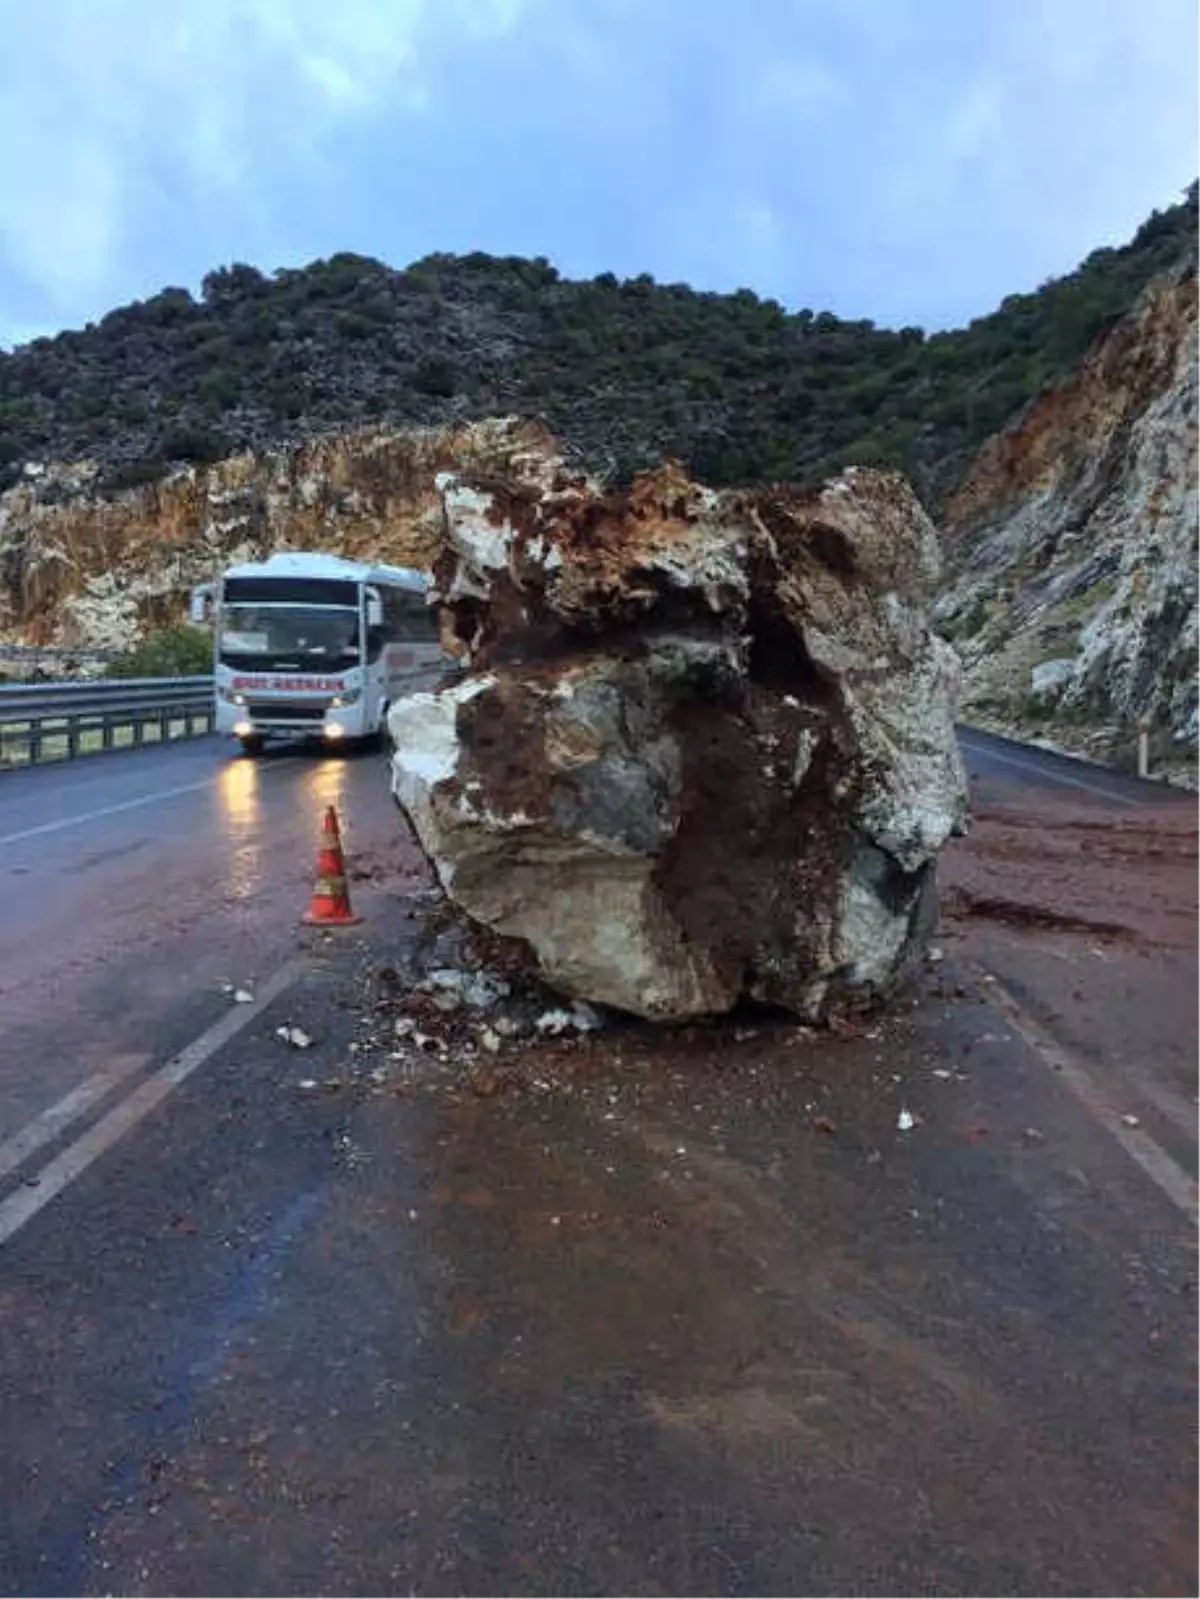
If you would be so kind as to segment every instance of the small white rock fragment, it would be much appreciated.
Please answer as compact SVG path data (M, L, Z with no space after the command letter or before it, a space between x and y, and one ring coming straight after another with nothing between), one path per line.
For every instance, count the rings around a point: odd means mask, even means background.
M932 1070L931 1076L939 1080L950 1080L954 1075L953 1071L942 1068L936 1068Z
M1128 1127L1136 1127L1140 1126L1140 1118L1134 1114L1124 1113L1121 1117L1122 1123Z
M511 991L508 981L484 972L473 972L452 968L440 968L433 971L419 986L421 991L431 993L438 1008L447 1014L464 1006L476 1010L489 1010Z
M254 999L254 994L247 990L239 988L233 991L233 996L234 1002L238 1004L243 1004L252 1003Z
M897 1129L902 1132L907 1132L913 1129L916 1124L916 1119L912 1113L906 1108L902 1108L899 1113L897 1120Z
M486 1050L492 1053L498 1053L501 1048L501 1037L495 1029L489 1026L482 1029L479 1035L480 1042Z
M570 1013L563 1009L552 1009L545 1012L537 1018L535 1025L538 1032L547 1036L557 1036L570 1029L571 1023Z
M318 1085L316 1080L309 1078L301 1079L297 1084L297 1088L301 1091L308 1092L315 1091Z
M407 1038L412 1036L416 1029L416 1025L412 1018L403 1017L396 1020L394 1024L394 1033L399 1038Z
M535 1024L537 1031L545 1036L558 1036L569 1031L585 1032L595 1030L600 1026L600 1015L590 1006L583 1002L577 1002L569 1009L553 1008L540 1015Z
M312 1038L300 1028L291 1026L282 1026L276 1029L276 1036L293 1047L300 1049L307 1049L311 1047L313 1042Z

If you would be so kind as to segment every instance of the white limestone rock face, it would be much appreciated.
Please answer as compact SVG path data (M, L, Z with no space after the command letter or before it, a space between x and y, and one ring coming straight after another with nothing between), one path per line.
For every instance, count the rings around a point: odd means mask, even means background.
M948 581L937 605L937 620L962 652L965 669L963 708L970 720L1022 737L1042 737L1101 760L1131 760L1140 723L1148 718L1158 769L1195 768L1197 731L1197 585L1198 370L1196 277L1194 263L1156 279L1131 313L1102 335L1074 374L1036 399L1015 422L986 444L945 513Z
M446 526L433 570L445 627L455 635L472 671L453 685L397 703L391 714L393 788L450 899L473 921L523 944L538 975L566 994L662 1021L727 1011L748 996L812 1018L874 1002L892 991L932 931L936 853L965 822L966 785L954 735L955 656L928 627L939 562L935 530L901 477L853 470L819 490L713 494L670 466L611 496L582 478L548 487L447 476L440 481Z

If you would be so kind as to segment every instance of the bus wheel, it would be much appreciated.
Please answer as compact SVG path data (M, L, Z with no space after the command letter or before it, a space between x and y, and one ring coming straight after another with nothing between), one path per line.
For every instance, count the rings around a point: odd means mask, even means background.
M239 741L243 754L248 757L253 757L261 754L264 747L264 740L261 734L250 734L241 737Z

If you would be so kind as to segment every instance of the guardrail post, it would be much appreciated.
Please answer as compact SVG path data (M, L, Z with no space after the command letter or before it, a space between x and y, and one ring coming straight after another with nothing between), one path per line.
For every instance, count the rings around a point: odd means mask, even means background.
M1144 716L1139 719L1138 726L1137 751L1137 774L1140 779L1147 779L1149 775L1149 747L1150 717Z
M77 758L80 752L80 721L78 717L73 716L68 719L67 728L67 750L69 759Z

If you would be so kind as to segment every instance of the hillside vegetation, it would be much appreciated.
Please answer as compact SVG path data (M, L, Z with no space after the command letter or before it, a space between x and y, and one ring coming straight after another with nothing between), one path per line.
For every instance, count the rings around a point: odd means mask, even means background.
M432 255L401 271L349 253L269 276L241 263L207 275L199 302L179 287L110 312L102 321L0 354L0 488L14 479L27 459L94 457L103 463L107 488L152 480L177 461L206 462L243 449L293 443L320 432L374 424L432 424L507 411L540 416L593 467L618 478L672 454L713 485L819 478L848 461L900 466L936 504L957 479L971 451L1046 383L1072 368L1099 331L1127 311L1150 278L1196 248L1197 187L1180 204L1151 216L1126 247L1096 250L1074 273L1004 303L964 329L928 336L916 326L890 330L807 310L791 313L745 289L728 296L604 274L588 282L565 281L544 258Z

